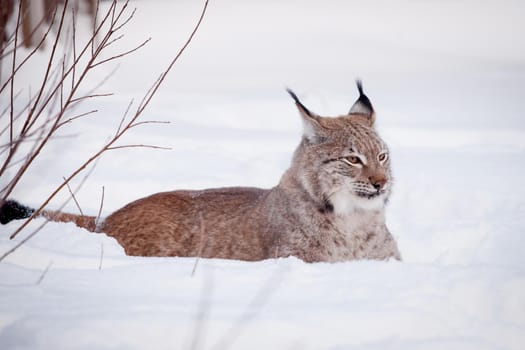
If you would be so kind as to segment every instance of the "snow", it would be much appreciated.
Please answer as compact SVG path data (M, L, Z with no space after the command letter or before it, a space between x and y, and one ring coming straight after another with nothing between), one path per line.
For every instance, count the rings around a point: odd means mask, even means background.
M327 1L222 1L211 1L209 11L197 36L145 113L144 119L170 121L170 125L149 125L133 130L122 143L143 143L169 147L173 150L129 149L105 153L77 196L84 212L96 214L104 185L104 216L135 199L159 191L239 185L273 187L287 167L301 132L301 121L285 87L291 87L310 110L327 116L346 112L358 96L353 80L360 77L377 113L378 129L390 148L396 182L387 213L387 223L398 242L404 262L360 261L336 264L307 264L294 258L249 263L212 259L127 257L115 240L102 234L89 233L70 224L48 223L40 232L0 264L0 349L227 349L522 349L525 343L525 191L521 185L525 166L525 125L522 105L525 98L525 42L524 3L519 1ZM127 50L151 35L152 43L126 60L101 90L116 95L86 102L83 110L100 109L96 116L70 124L40 157L12 196L26 205L37 206L66 176L113 134L130 99L139 100L188 35L203 5L199 1L132 1L137 12L121 44ZM7 239L20 223L0 227L0 253L6 252L44 222L38 219L14 240ZM40 84L38 63L20 74L19 84ZM113 67L97 69L86 85L95 86ZM69 195L65 190L49 206L57 209ZM0 95L0 111L9 103L5 95ZM65 210L78 211L71 201ZM44 52L34 60L42 63Z

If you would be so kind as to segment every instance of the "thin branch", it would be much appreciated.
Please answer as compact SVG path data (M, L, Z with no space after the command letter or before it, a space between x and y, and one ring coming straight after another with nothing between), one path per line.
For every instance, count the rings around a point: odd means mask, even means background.
M72 11L72 40L73 56L73 68L71 82L71 89L75 88L74 87L75 82L76 64L74 64L77 60L76 47L76 14L73 6Z
M14 113L14 80L16 61L16 56L17 50L16 50L18 38L18 32L21 18L22 6L22 1L20 1L16 27L15 42L14 41L15 49L13 52L12 65L10 84L10 134L9 132L10 137L9 139L12 144L13 140L13 133L14 119L13 121ZM10 151L12 152L12 147Z
M165 150L172 150L172 148L168 147L164 147L152 145L138 144L132 144L130 145L115 146L109 147L107 149L108 151L113 150L128 148L147 148Z
M70 102L71 104L87 99L101 97L105 97L112 96L115 94L113 93L101 93L99 94L93 94L87 95L80 97L71 99Z
M124 3L120 9L118 15L115 16L116 10L116 5L117 1L114 0L104 19L101 23L98 28L101 29L103 24L108 20L111 14L111 19L109 23L110 28L106 32L104 37L95 49L94 45L92 43L92 56L96 56L103 50L105 45L114 33L115 26L118 22L123 13L125 13L127 7L130 1L128 0ZM97 31L94 37L96 37ZM93 42L94 44L94 39Z
M44 279L51 267L53 263L51 260L45 269L42 273L38 280L37 279L36 285L40 285L41 283Z
M113 76L120 66L121 65L118 65L113 69L95 86L89 91L88 91L86 96L95 97L93 98L100 97L111 96L115 95L113 93L101 94L95 94L94 92L96 91L102 86L109 80L109 78ZM76 101L71 102L68 107L68 112L70 113L74 111L77 107L83 100L82 98L77 98ZM62 122L60 126L61 127L66 122ZM92 112L87 112L90 113Z
M102 268L104 253L104 246L102 242L101 241L101 246L99 262L99 270L103 269Z
M3 151L0 151L0 155L6 152L6 149L19 142L30 143L34 143L39 141L43 139L43 137L41 136L33 138L32 138L35 134L36 133L31 133L33 134L28 135L23 139L17 140L19 139L15 139L12 143L10 142L3 144L0 145L0 149ZM24 157L21 159L25 159L28 157Z
M101 81L88 92L88 96L92 94L105 84L109 79L109 78L113 76L119 68L121 64L117 64Z
M104 198L105 190L103 185L102 188L102 192L100 204L97 216L95 220L95 228L98 228L99 223L103 207L104 202Z
M143 121L141 122L137 122L129 126L129 129L143 125L150 124L171 124L171 122L169 121Z
M7 113L11 108L13 104L12 102L11 104L5 107L0 114L0 118L1 117ZM13 101L14 102L20 95L22 91L23 90L19 90L14 96ZM1 135L7 130L9 129L9 126L6 126L2 132L0 134Z
M49 101L49 105L48 110L51 114L55 108L56 104L59 103L59 96L61 101L61 110L63 105L63 86L65 78L64 73L65 66L64 64L66 55L63 55L63 57L60 61L60 63L55 66L51 72L48 80L52 82L48 85L56 86L61 89L59 94L56 90L50 91L45 95L44 100ZM31 129L32 125L34 125L41 115L41 113L39 113L33 118L34 122L29 124L29 127L25 130Z
M150 86L146 93L143 97L137 109L138 110L140 106L142 106L145 102L148 97L149 96L151 95L157 85L160 84L161 81L163 77L163 73L165 72L162 72L157 78L154 83Z
M17 67L15 70L15 75L18 71L42 46L44 42L52 27L51 25L50 25L40 41L33 49L24 59ZM0 92L2 92L10 82L13 77L12 74L4 83L0 88ZM8 56L8 52L2 56L0 56L0 62L3 58ZM13 49L9 54L13 53L14 54L15 49Z
M13 143L9 149L9 152L0 169L0 176L2 176L6 170L10 165L18 149L21 144L29 135L27 131L25 132L21 132L17 138ZM39 127L36 131L40 130L41 133L40 138L45 130L45 128L47 123ZM1 192L4 198L0 199L6 199L10 191L6 193ZM35 144L32 151L33 152L38 148L38 144ZM18 175L15 175L15 177L9 184L10 188L12 184ZM25 158L29 159L32 153L26 153L28 156Z
M11 45L14 41L15 40L14 38L16 33L15 32L17 31L12 31L4 41L4 49ZM4 57L4 56L1 51L0 54L0 59Z
M93 17L93 33L92 31L93 43L94 43L97 37L97 31L94 30L97 28L97 20L99 12L99 10L100 0L97 0L96 3L95 13ZM113 2L116 3L116 1Z
M115 10L114 8L111 14L111 21L109 22L114 23L115 19Z
M82 217L84 214L80 206L78 201L77 200L75 195L72 191L70 186L69 183L66 183L67 188L77 207ZM64 181L66 180L65 177L63 177Z
M22 143L26 142L27 139L32 137L38 133L36 140L37 142L34 143L32 149L28 152L26 152L25 160L24 161L24 165L31 156L31 155L35 153L39 145L40 140L43 140L46 129L47 122L31 133L21 133L14 142L14 147L9 148L10 151L0 170L0 176L2 176L6 170L12 167L12 160L17 152L18 148ZM9 188L13 187L13 182L18 175L15 175L15 179L11 180L6 187L0 191L3 197L2 199L6 199L10 192Z
M128 105L122 117L119 125L117 129L114 137L118 137L120 136L117 136L121 134L121 130L124 124L124 122L134 101L133 98Z
M116 42L120 40L124 37L124 34L122 34L118 36L112 40L107 42L104 46L103 49L107 48Z
M132 49L116 55L106 59L104 59L91 65L90 68L94 68L102 64L121 58L130 54L138 50L143 47L150 41L151 41L151 38L149 38L136 47Z
M59 84L60 88L60 95L59 93L60 99L60 110L62 114L64 110L64 79L61 79ZM65 65L66 55L64 55L62 61L62 77L64 77L65 69Z
M88 41L88 47L91 47L91 56L95 56L95 39L102 28L103 26L110 17L113 18L117 2L116 0L113 0L104 17L97 27L96 21L93 22L93 31L92 36L91 34L93 40ZM100 1L97 1L97 5L95 17L99 17L98 16ZM127 5L128 1L126 1L125 6Z
M199 211L200 232L200 237L199 248L198 252L192 271L191 276L194 277L197 267L198 264L203 252L205 244L206 244L205 225L203 217L202 212Z
M61 127L66 124L70 123L75 120L94 114L98 112L98 110L93 110L86 112L70 118L57 125L57 129Z
M114 32L116 32L120 30L122 28L133 18L135 14L137 9L135 8L134 8L131 13L126 20L119 25L120 26L115 27Z

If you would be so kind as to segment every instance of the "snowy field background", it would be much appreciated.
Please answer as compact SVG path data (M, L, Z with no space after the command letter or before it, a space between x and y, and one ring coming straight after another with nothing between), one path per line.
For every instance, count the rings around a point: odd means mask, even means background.
M194 258L128 258L113 239L65 224L50 223L30 241L0 264L0 349L502 349L525 348L525 192L522 182L525 169L525 40L525 3L518 1L257 1L213 0L199 33L144 115L144 119L170 121L170 125L151 125L135 130L123 141L171 147L171 151L128 149L105 154L77 196L85 213L97 214L102 185L105 189L104 212L105 216L130 201L160 191L241 185L264 187L276 185L300 139L300 121L295 107L283 88L292 87L310 109L324 116L345 113L357 97L354 79L360 77L378 113L378 128L391 149L396 185L387 213L388 226L398 241L404 262L363 261L335 264L307 264L293 258L252 263L201 259L193 277ZM85 103L84 110L99 109L97 116L74 124L42 154L12 197L36 207L59 183L114 132L130 99L139 100L186 39L203 5L200 1L131 1L137 12L120 47L129 48L151 36L149 46L127 58L100 92L115 92L114 96ZM43 222L38 220L12 242L8 238L19 223L0 227L0 254L6 251ZM21 73L18 84L38 86L42 67L37 64ZM91 75L86 91L114 68L107 66ZM49 206L56 209L68 196L67 190ZM76 212L73 202L65 209ZM2 95L1 108L9 102ZM44 53L34 61L43 62Z

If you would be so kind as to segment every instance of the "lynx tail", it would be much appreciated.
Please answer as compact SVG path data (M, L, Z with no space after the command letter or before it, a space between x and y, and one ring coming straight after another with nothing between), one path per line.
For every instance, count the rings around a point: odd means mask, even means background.
M95 232L97 227L96 221L96 217L92 216L85 216L66 213L58 211L51 211L43 210L38 216L44 217L50 221L59 222L73 222L79 227L87 229L88 231ZM13 200L8 200L0 205L0 224L6 224L14 220L23 219L30 217L36 211Z
M17 202L13 200L7 200L1 204L0 209L0 224L6 224L13 220L29 218L33 214L35 210L26 206L22 205Z

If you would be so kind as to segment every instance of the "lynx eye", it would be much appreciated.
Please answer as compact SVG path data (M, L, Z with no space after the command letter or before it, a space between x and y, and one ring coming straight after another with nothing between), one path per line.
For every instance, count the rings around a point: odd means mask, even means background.
M356 166L360 166L362 165L362 161L361 160L358 156L352 155L351 156L339 158L341 159L338 159L349 165Z
M378 159L381 163L385 162L388 158L388 153L382 153L378 155Z
M361 162L360 158L356 156L350 156L346 158L350 163L355 164L360 164Z

